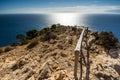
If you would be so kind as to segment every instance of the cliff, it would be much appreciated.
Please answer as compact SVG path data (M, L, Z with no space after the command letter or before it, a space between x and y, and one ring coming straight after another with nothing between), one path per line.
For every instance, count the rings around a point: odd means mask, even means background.
M55 25L46 29L45 30L49 31L49 35L43 32L39 35L34 37L35 38L30 39L28 43L23 45L19 44L20 45L9 46L8 50L2 52L0 56L0 80L73 80L74 76L74 50L77 43L77 41L81 32L81 29L70 26ZM108 39L104 44L104 39L100 40L102 39L100 38L107 37L108 35L100 37L102 34L97 32L93 32L89 30L88 33L87 37L83 38L88 40L86 41L88 42L86 43L91 44L89 54L90 52L90 80L119 80L120 78L120 53L117 39L112 35L111 34L113 33L109 33L113 38L111 39L110 37L106 38ZM83 49L82 50L85 57L87 56L87 50L84 42L81 44L83 45ZM86 71L85 64L83 61L83 80L85 80L85 75ZM112 45L110 41L114 41ZM51 32L56 35L51 35ZM6 47L1 48L6 50ZM78 74L81 74L79 73L79 68L78 70ZM32 46L30 44L34 43Z

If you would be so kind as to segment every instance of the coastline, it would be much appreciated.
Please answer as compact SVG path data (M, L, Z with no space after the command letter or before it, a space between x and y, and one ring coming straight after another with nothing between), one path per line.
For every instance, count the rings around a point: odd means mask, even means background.
M55 15L49 15L49 14L44 16L44 14L40 14L34 15L36 14L32 15L28 14L28 17L26 13L26 15L22 15L18 14L20 15L11 15L13 16L9 15L5 16L1 15L0 18L0 27L1 25L0 34L1 38L0 41L0 46L5 45L7 45L17 41L16 36L18 34L25 34L25 32L31 29L34 29L39 30L43 28L51 25L55 23L60 23L60 24L64 23L64 24L66 23L68 25L72 24L73 25L81 25L89 27L92 29L95 29L95 31L100 31L98 32L104 31L108 31L106 32L112 31L115 36L120 40L120 36L119 36L120 34L118 33L120 29L119 30L120 23L119 25L120 20L120 16L116 14L117 15L113 14L97 14L99 15L95 14L77 15L75 14L71 15L71 17L69 17L69 15L66 14L66 15L62 14L58 16L58 17L57 19L57 14ZM63 22L63 15L66 17Z
M81 33L81 29L71 26L57 25L53 25L50 27L43 28L41 31L30 30L28 31L28 35L24 37L19 36L21 42L17 45L14 45L12 50L5 52L3 52L0 56L0 65L1 69L0 70L1 74L0 75L0 79L19 79L24 80L29 79L33 80L37 79L52 80L62 80L67 79L72 80L74 76L73 77L74 61L74 50L77 43L79 37ZM120 47L116 45L117 41L113 34L109 32L101 32L101 33L89 31L88 33L89 35L84 39L87 39L89 44L92 40L96 39L96 41L92 43L92 45L90 48L90 80L99 80L99 77L103 79L116 79L120 78L119 75L119 70L116 69L116 66L119 67L120 61L119 63L120 57L120 53L119 49ZM111 41L116 44L113 44L107 45L104 43L108 43L110 42L103 40L105 39L100 39L104 37L108 39L107 40ZM84 54L86 57L86 47L84 43L82 43ZM83 62L83 77L85 80L85 65ZM109 54L106 50L106 49L111 50L112 53ZM28 40L28 43L22 44L24 43L24 39ZM116 49L112 51L112 49ZM29 34L33 33L32 34L32 35ZM39 31L39 36L38 34Z

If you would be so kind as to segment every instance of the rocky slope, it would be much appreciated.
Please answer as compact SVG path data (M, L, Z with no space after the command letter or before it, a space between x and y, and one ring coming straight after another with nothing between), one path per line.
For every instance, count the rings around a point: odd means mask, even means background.
M50 39L50 41L44 41L46 42L39 41L37 45L32 48L28 49L27 46L31 43L25 44L27 45L17 46L13 47L13 49L7 52L3 52L0 56L0 80L73 80L74 76L73 77L74 69L74 50L81 30L77 30L73 28L69 27L66 27L65 31L61 33L57 34L57 38L55 39ZM92 45L90 47L90 52L89 50L90 56L90 80L120 80L120 53L119 49L109 49L109 51L105 51L105 49L103 46L92 43ZM88 38L87 39L89 44L92 40L94 40L96 36L95 36L93 32L89 32L88 34ZM83 80L86 80L85 77L86 70L85 65L83 62ZM83 44L83 53L85 56L86 59L86 54L87 50L86 49L84 41ZM78 75L79 73L79 68L78 70ZM39 39L39 37L36 38Z

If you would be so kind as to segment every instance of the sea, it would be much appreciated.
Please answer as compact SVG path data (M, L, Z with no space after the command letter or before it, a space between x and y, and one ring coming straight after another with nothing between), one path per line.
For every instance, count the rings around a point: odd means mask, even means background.
M67 13L55 13L53 14L0 14L0 47L5 46L6 46L15 42L17 42L20 40L16 39L16 37L17 34L25 34L28 30L35 29L39 30L45 27L48 27L52 25L53 24L57 24L73 26L77 25L78 26L85 26L94 31L112 31L114 34L119 40L120 42L120 14L83 14Z

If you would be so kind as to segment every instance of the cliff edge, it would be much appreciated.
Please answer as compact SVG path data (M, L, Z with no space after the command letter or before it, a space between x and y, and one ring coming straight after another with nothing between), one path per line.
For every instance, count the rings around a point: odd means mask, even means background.
M53 25L50 27L48 27L41 30L37 35L31 32L32 36L32 38L30 34L27 38L22 38L20 43L18 44L9 46L1 48L0 52L0 80L73 80L74 76L74 50L76 46L79 37L81 33L81 29L74 26ZM88 35L83 39L86 39L88 44L90 44L89 48L90 58L90 74L89 76L90 80L120 80L120 55L119 44L118 40L114 36L112 32L93 32L89 30L88 31ZM87 56L87 48L86 48L84 40L82 44L83 48L82 50L85 57ZM84 61L83 64L83 80L86 80L85 77L86 70ZM25 44L22 43L26 41L25 40L29 41ZM80 74L79 67L78 69L78 74ZM35 35L37 36L33 36L33 34Z

